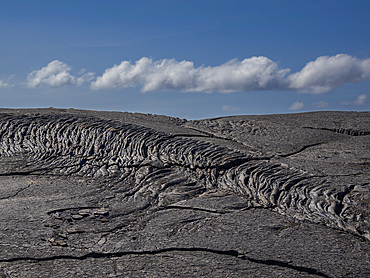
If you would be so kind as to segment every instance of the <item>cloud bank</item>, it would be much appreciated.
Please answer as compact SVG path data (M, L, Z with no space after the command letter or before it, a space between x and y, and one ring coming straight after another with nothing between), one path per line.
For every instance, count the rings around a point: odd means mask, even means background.
M90 88L95 90L136 87L141 87L141 92L173 90L185 92L220 92L224 93L266 90L296 90L301 93L320 94L328 92L345 84L358 82L370 79L370 59L358 59L346 54L340 54L333 56L322 56L313 61L308 62L299 72L291 73L289 68L280 68L277 63L263 56L248 58L241 61L235 59L218 66L205 66L195 67L192 61L177 61L173 59L165 59L154 61L150 58L144 57L133 63L129 61L123 61L118 65L106 69L104 73L94 80L94 74L90 72L86 73L81 73L77 76L71 74L71 67L61 61L55 60L39 70L32 71L27 78L28 87L33 88L43 85L54 87L69 85L79 85L91 81ZM0 81L0 87L7 87L6 83Z
M144 92L163 90L178 90L186 92L212 92L216 91L226 93L241 91L268 90L297 90L302 93L319 94L328 92L347 83L359 82L370 79L370 59L361 60L346 54L339 54L335 56L322 56L306 64L301 71L289 75L290 69L280 69L277 63L263 56L248 58L241 61L233 60L219 66L211 67L202 66L195 68L193 62L187 61L178 61L171 59L166 59L155 61L149 58L144 57L134 63L123 61L119 64L105 70L104 74L91 83L91 88L96 90L103 89L124 88L140 86Z
M30 88L34 88L44 84L48 85L52 87L59 87L65 85L80 85L87 81L91 80L94 74L90 73L86 73L78 77L74 76L70 74L71 67L60 61L54 60L46 66L39 70L33 71L28 75L27 80L27 84Z
M97 78L91 85L91 89L102 89L122 87L123 88L141 86L143 92L162 90L179 90L187 92L210 92L217 91L225 93L239 91L264 90L284 87L284 77L289 70L285 69L279 69L276 63L265 57L252 57L241 61L233 60L219 66L213 67L202 67L195 68L193 62L164 59L155 62L151 59L144 57L133 64L128 61L124 61L119 65L115 65L111 68L106 69L103 75Z

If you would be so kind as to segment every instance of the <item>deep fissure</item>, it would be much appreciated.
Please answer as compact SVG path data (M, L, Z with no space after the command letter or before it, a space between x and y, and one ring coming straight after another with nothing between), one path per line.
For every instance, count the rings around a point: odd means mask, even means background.
M0 259L0 263L8 263L20 261L33 261L37 262L59 260L85 260L91 258L114 258L127 256L132 255L159 255L164 253L173 252L203 252L215 254L220 255L230 256L241 260L245 260L254 263L271 266L276 266L290 269L294 270L298 272L312 274L322 277L330 278L331 277L322 272L316 269L307 267L293 265L289 263L283 261L268 259L267 260L257 259L247 256L245 254L235 250L218 250L206 248L179 248L174 247L170 248L167 248L155 250L141 251L127 251L104 253L91 252L84 255L79 256L67 255L58 255L54 256L37 258L35 257L22 257L6 259Z

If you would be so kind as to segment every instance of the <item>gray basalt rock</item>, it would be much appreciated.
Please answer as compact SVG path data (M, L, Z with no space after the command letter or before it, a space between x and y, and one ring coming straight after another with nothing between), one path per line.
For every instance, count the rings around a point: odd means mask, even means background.
M51 109L0 110L0 277L274 277L370 277L370 223L370 160L370 112L320 112L300 114L256 116L238 116L192 121L156 115Z

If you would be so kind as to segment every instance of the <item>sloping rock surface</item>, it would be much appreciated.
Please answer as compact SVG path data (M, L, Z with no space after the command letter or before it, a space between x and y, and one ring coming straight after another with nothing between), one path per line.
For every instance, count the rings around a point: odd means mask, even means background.
M192 121L155 115L54 109L0 109L0 277L270 277L370 277L370 271L370 177L370 112L320 112L300 114L256 116L238 116Z

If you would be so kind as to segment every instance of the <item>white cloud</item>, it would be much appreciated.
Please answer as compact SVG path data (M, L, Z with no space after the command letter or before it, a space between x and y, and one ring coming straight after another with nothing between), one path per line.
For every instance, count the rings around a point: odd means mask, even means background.
M309 62L302 70L289 76L288 75L289 88L293 89L297 89L304 93L318 94L328 92L347 83L363 81L370 78L370 59L360 60L349 55L345 54L339 54L335 56L323 56L319 57L314 61Z
M5 88L9 86L10 85L0 80L0 88Z
M293 103L289 108L291 110L299 110L303 108L304 107L304 103L302 102L297 101Z
M238 107L226 105L223 105L222 107L222 111L229 112L236 112L240 110L240 108Z
M319 94L328 92L347 83L363 81L370 78L370 59L358 59L346 54L339 54L334 56L322 56L313 61L309 62L298 72L289 74L290 69L280 69L277 63L263 56L247 58L241 61L233 60L218 66L207 66L194 67L194 63L190 61L177 61L173 59L166 59L155 61L149 58L144 57L133 63L129 61L123 61L118 65L106 69L104 73L94 80L94 73L82 70L76 75L71 74L71 67L61 61L55 60L39 70L35 70L28 75L27 85L32 88L42 85L48 85L54 87L66 85L80 85L86 82L91 82L90 87L95 90L134 87L140 87L143 92L166 90L177 90L185 92L220 92L225 93L262 90L297 90L303 93ZM1 82L0 87L6 87L7 83Z
M360 60L346 54L339 54L335 56L322 56L306 64L301 71L288 75L290 69L280 69L277 63L263 56L248 58L241 61L233 60L219 66L211 67L202 66L195 69L193 61L180 61L165 59L157 61L144 57L134 63L123 61L119 64L109 68L91 84L91 89L123 88L140 86L143 92L162 90L174 90L200 92L210 92L217 91L225 93L239 91L268 90L298 90L304 93L318 94L330 91L346 83L363 81L370 78L370 59Z
M319 108L327 108L329 107L329 103L328 103L324 101L316 101L318 102L314 102L314 107Z
M359 106L364 105L367 97L367 95L363 94L364 95L359 95L355 101L354 100L354 105L358 105Z
M128 61L124 61L119 65L115 65L111 68L106 69L103 75L97 78L91 85L92 89L116 88L120 87L124 88L137 86L141 86L143 92L162 90L175 90L199 92L210 92L215 91L228 92L258 90L275 89L284 87L284 77L289 70L287 69L279 69L276 63L265 57L254 57L246 59L242 61L233 60L219 66L213 67L202 67L195 68L193 62L164 59L155 62L151 59L144 57L139 60L134 64Z
M364 105L367 98L367 95L365 94L361 94L363 95L359 95L356 100L352 101L343 101L342 104L345 105L354 105L359 106Z
M39 70L33 71L28 75L27 79L27 83L29 87L34 88L43 84L45 84L54 87L59 87L65 85L80 85L86 81L91 81L94 74L92 73L86 73L78 77L74 76L70 74L71 67L60 61L54 60L46 66Z
M81 73L81 74L76 80L77 82L76 83L77 85L81 85L86 82L89 82L93 80L95 76L95 74L91 72L84 72L86 73Z

